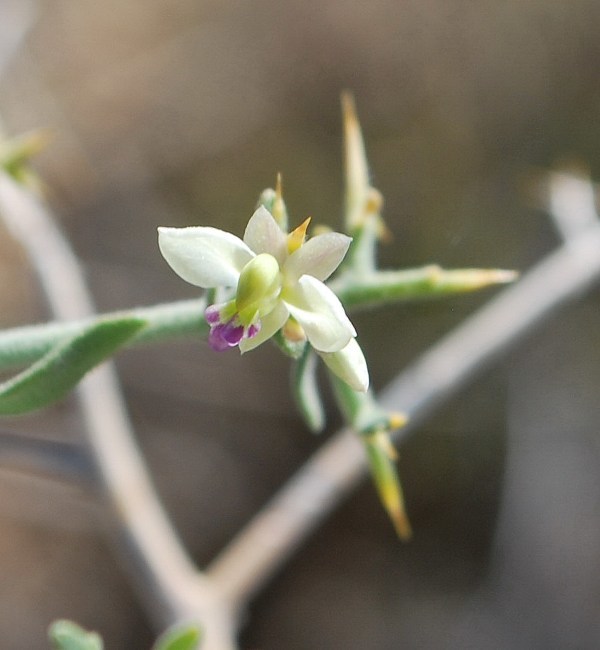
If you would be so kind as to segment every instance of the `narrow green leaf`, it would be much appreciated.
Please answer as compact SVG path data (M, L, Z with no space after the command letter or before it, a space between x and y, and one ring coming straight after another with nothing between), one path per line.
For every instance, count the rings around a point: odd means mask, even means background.
M189 625L191 626L179 627L168 630L158 639L153 650L197 650L202 636L201 631L197 626Z
M396 302L435 297L474 291L494 285L508 283L514 281L518 274L514 271L499 269L468 269L446 270L434 264L420 268L392 271L379 271L366 274L356 274L349 270L337 277L329 286L338 296L346 308L366 308Z
M293 366L292 383L292 389L298 407L308 427L315 433L321 432L325 425L325 414L319 391L316 374L317 366L317 356L308 344L301 357Z
M120 347L135 335L145 324L145 320L134 318L124 318L97 323L87 328L81 333L59 343L40 359L22 372L0 385L0 415L11 415L23 413L41 408L63 397L91 369L109 357Z
M51 625L48 632L50 640L56 650L103 650L103 644L102 640L98 634L94 632L88 632L79 626L72 622L67 620L58 620Z

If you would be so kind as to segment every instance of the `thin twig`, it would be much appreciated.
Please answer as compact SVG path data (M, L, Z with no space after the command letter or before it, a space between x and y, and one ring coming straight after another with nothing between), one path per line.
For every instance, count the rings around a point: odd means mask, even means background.
M13 58L13 56L21 50L22 42L33 23L36 10L34 3L27 1L17 3L2 7L3 11L0 17L2 24L0 48L0 75L1 77Z
M0 466L21 472L39 475L55 480L80 484L89 487L94 477L94 468L87 453L79 445L56 441L52 441L1 431L0 436Z
M554 172L548 175L548 202L552 219L559 233L566 242L596 222L598 218L595 203L595 187L589 178L564 172Z
M212 650L232 650L235 646L233 628L229 614L210 582L198 573L180 542L161 505L135 442L114 369L111 364L105 364L86 377L77 390L86 425L87 439L101 488L112 508L117 527L115 538L125 564L139 588L139 593L158 628L185 620L193 620L203 626L206 646ZM0 212L12 233L24 246L37 272L54 315L61 320L77 320L91 317L94 311L78 262L47 208L5 174L0 174Z
M396 432L395 442L402 441L443 403L447 401L477 374L565 303L574 299L600 278L600 226L597 222L578 233L525 274L519 282L504 291L436 344L390 384L381 394L381 403L391 409L404 411L411 419L406 427ZM208 568L207 575L218 582L233 609L240 609L271 577L311 532L357 484L366 472L366 460L357 436L345 428L326 443L268 503L219 555Z

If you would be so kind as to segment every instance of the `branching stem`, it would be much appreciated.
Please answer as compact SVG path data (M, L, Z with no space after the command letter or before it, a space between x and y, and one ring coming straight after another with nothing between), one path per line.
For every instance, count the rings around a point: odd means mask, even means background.
M212 650L231 650L235 647L233 623L229 611L213 583L198 572L180 542L161 505L135 441L114 368L109 362L99 367L82 381L77 392L85 422L88 446L101 490L112 510L114 526L114 536L125 568L130 574L159 631L172 624L191 619L204 628L206 647ZM5 174L0 174L0 214L15 237L24 247L35 269L55 317L60 320L85 320L93 317L94 311L78 262L47 208Z

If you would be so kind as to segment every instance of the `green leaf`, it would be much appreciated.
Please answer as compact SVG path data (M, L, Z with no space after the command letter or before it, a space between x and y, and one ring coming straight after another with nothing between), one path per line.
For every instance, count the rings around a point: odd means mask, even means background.
M100 322L87 328L81 333L59 343L40 359L22 372L0 385L0 415L11 415L24 413L41 408L63 397L91 369L106 359L144 327L146 321L136 318L125 318Z
M316 433L321 432L325 425L325 417L324 410L318 387L316 372L317 366L317 359L316 355L310 346L306 345L303 354L294 365L292 379L292 387L294 396L298 407L306 423L310 430Z
M202 636L201 631L197 626L192 626L179 627L168 630L157 640L154 650L197 650Z
M88 632L79 626L72 622L67 620L57 620L49 627L49 637L56 650L103 650L103 644L102 640L98 634L94 632Z

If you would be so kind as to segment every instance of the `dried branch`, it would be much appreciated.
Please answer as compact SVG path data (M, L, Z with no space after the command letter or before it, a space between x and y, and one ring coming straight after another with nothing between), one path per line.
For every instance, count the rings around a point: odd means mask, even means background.
M204 627L206 647L212 650L231 650L235 647L233 626L228 612L212 584L197 571L181 544L160 503L134 439L115 371L110 363L98 368L84 379L77 392L86 425L87 439L92 461L116 524L115 537L124 565L139 588L139 593L158 628L186 620L196 621ZM12 233L25 249L36 271L54 315L60 320L79 320L91 317L94 311L78 262L47 208L5 174L0 174L0 213Z

